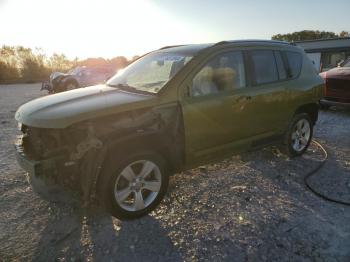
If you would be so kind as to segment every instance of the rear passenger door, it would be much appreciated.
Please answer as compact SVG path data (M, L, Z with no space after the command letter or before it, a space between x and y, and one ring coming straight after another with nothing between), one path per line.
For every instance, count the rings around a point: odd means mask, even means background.
M288 121L289 112L288 107L288 96L286 83L288 78L284 60L281 52L272 50L263 49L261 50L249 50L248 53L249 69L252 85L249 89L249 95L253 102L248 104L246 109L249 113L255 115L252 119L250 136L256 139L262 138L269 143L268 139L278 138L277 135L283 131L285 126Z

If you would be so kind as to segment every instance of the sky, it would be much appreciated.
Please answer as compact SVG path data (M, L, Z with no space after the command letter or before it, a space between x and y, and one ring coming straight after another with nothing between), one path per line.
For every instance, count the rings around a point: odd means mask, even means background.
M270 39L273 34L286 33L303 30L319 30L332 31L338 33L343 30L350 31L349 15L350 5L350 0L291 0L287 1L279 0L246 0L242 1L228 0L110 0L0 0L0 45L20 45L31 48L40 47L49 55L54 52L63 53L70 58L76 58L99 57L110 58L121 55L128 57L141 54L168 45L218 42L223 40L246 39Z

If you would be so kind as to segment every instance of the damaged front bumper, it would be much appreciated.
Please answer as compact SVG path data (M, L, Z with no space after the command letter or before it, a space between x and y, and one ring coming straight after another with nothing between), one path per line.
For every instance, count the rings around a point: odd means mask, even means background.
M29 159L24 152L23 147L20 145L15 145L17 162L18 162L20 166L32 176L36 177L40 177L41 176L46 172L51 172L55 169L56 165L57 158L49 159L38 161Z
M40 161L31 159L26 155L21 144L15 144L17 163L28 173L28 181L31 185L34 191L44 197L49 197L51 193L55 193L62 188L56 183L54 178L58 176L58 170L67 169L68 173L72 169L75 164L74 162L66 162L65 156L56 156L52 158L41 160Z

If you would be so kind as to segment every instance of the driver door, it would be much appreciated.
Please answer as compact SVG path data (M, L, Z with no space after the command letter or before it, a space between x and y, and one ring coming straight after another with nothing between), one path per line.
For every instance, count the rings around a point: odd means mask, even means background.
M216 157L219 152L231 151L235 148L244 147L244 143L239 143L243 138L247 136L247 128L249 118L245 109L250 102L249 91L247 87L244 56L242 51L228 51L212 56L203 64L187 79L186 84L190 91L190 94L182 100L183 115L185 128L185 136L188 162L192 162L197 160Z

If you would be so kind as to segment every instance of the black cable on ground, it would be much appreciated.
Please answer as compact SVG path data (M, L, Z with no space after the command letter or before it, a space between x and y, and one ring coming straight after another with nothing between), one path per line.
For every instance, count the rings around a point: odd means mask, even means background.
M350 204L350 202L346 202L344 201L331 198L317 191L308 183L308 179L323 167L326 162L327 162L328 158L328 153L324 147L318 142L315 140L311 141L318 146L323 152L324 153L324 157L318 167L313 170L307 174L304 178L304 182L308 189L314 193L316 195L324 200L336 203L349 206Z
M328 159L328 153L324 147L318 142L316 140L312 140L312 142L316 145L322 150L324 154L324 158L320 161L320 163L315 169L308 173L304 176L304 182L307 188L317 196L327 201L344 205L349 206L350 204L349 202L346 202L344 201L331 198L317 191L308 183L308 179L312 176L324 166ZM181 202L176 194L174 194L174 196L177 202L183 206L184 206L182 202L182 200Z

